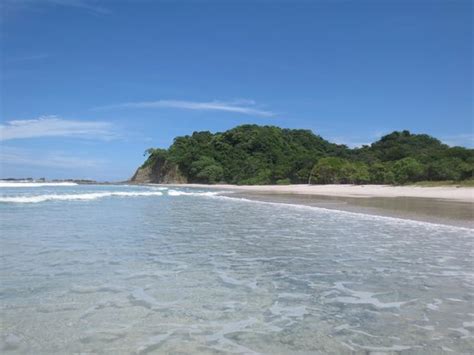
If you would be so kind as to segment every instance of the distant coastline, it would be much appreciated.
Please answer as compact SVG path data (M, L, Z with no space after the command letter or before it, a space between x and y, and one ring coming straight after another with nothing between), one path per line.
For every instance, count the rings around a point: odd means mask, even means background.
M39 179L29 177L27 178L1 178L0 183L6 183L19 184L26 183L33 184L66 183L71 183L81 185L101 185L120 184L125 182L102 182L90 179L76 179L72 178L68 179L55 179L37 178Z
M91 179L76 179L72 178L66 179L57 179L35 178L29 177L27 178L1 178L0 181L4 182L21 183L27 182L30 183L53 183L68 182L80 184L96 184L101 183Z

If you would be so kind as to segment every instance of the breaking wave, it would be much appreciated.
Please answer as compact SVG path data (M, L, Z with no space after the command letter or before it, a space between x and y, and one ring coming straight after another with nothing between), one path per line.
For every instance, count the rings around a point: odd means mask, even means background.
M116 191L94 192L86 193L64 194L48 194L38 195L16 196L0 196L0 203L39 203L49 201L88 201L108 197L139 197L160 196L164 195L162 191L166 192L168 196L197 196L210 197L218 195L221 192L188 192L176 190L168 190L165 188L154 188L153 191L135 191L131 192L123 191Z
M97 192L91 193L69 194L50 194L31 196L26 196L0 197L0 202L11 203L38 203L48 201L87 201L94 200L102 198L115 196L120 197L132 197L155 196L161 196L163 192L157 191L131 192L118 191L112 191L108 192Z
M360 218L362 219L376 221L385 221L398 224L410 224L419 226L430 227L436 229L441 228L446 229L467 231L470 232L474 232L473 228L467 227L455 226L435 223L433 222L413 220L411 219L364 213L333 209L323 207L289 203L264 201L245 198L236 197L219 195L219 192L212 195L204 195L217 199L237 202L257 204L279 207L313 211L332 215L337 214Z
M0 203L11 203L26 204L39 203L49 201L87 201L110 197L135 197L166 196L174 197L185 196L192 196L208 198L232 202L257 204L277 207L297 209L311 211L326 214L333 215L337 214L360 218L360 219L376 221L384 221L397 224L409 224L437 229L441 228L455 230L473 232L473 229L469 227L453 226L424 221L412 220L411 219L380 215L375 215L359 212L330 209L318 206L312 206L289 203L264 201L231 196L234 191L187 191L171 189L164 187L153 187L152 191L109 191L71 194L50 194L36 195L14 196L0 196Z
M175 190L168 190L167 194L170 196L216 196L220 194L222 192L217 191L197 192L190 192Z

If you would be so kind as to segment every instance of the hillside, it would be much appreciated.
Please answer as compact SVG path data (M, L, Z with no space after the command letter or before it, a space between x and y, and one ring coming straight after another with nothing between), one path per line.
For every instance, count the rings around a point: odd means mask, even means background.
M242 125L221 133L195 132L189 136L177 137L168 149L157 149L151 148L146 151L148 158L132 177L132 182L175 183L192 183L269 184L310 183L320 184L335 183L371 183L400 184L419 181L464 180L472 178L474 169L474 150L461 147L449 147L438 140L425 134L412 134L408 131L394 132L383 137L369 146L353 149L330 142L308 130L284 129L272 126Z

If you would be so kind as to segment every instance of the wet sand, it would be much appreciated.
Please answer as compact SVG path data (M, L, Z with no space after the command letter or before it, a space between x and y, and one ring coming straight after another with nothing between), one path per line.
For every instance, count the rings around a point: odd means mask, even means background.
M170 184L165 186L188 187L198 187L196 188L211 187L217 189L262 193L288 194L328 196L351 197L363 198L376 197L385 197L389 198L400 197L426 198L433 199L442 199L474 203L474 188L470 187L444 186L431 187L411 186L373 185L346 185L340 184L334 185L312 185L304 184L282 185L240 185L218 184L213 185L197 184L180 184L178 185Z
M261 201L304 205L360 213L393 217L398 218L415 220L433 223L459 226L463 227L474 228L474 204L469 202L440 199L408 197L375 197L363 198L334 196L291 194L260 192L245 192L237 191L227 195L236 198L244 198Z
M198 184L164 184L160 186L168 186L198 188L205 188L222 191L230 191L227 195L231 197L252 199L261 201L304 205L375 215L379 215L449 225L474 228L474 188L450 186L431 187L376 185L260 185L242 186L223 184L212 185Z

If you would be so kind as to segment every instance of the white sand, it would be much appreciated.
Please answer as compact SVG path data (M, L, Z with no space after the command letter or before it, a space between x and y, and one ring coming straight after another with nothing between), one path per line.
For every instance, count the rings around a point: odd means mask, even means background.
M192 184L181 184L173 186L188 187L202 187L240 191L274 193L283 193L313 195L317 195L364 198L371 197L406 197L425 198L442 199L469 202L474 202L474 188L468 187L443 186L435 187L401 186L379 185L279 185L260 185L242 186L223 184L214 185Z

